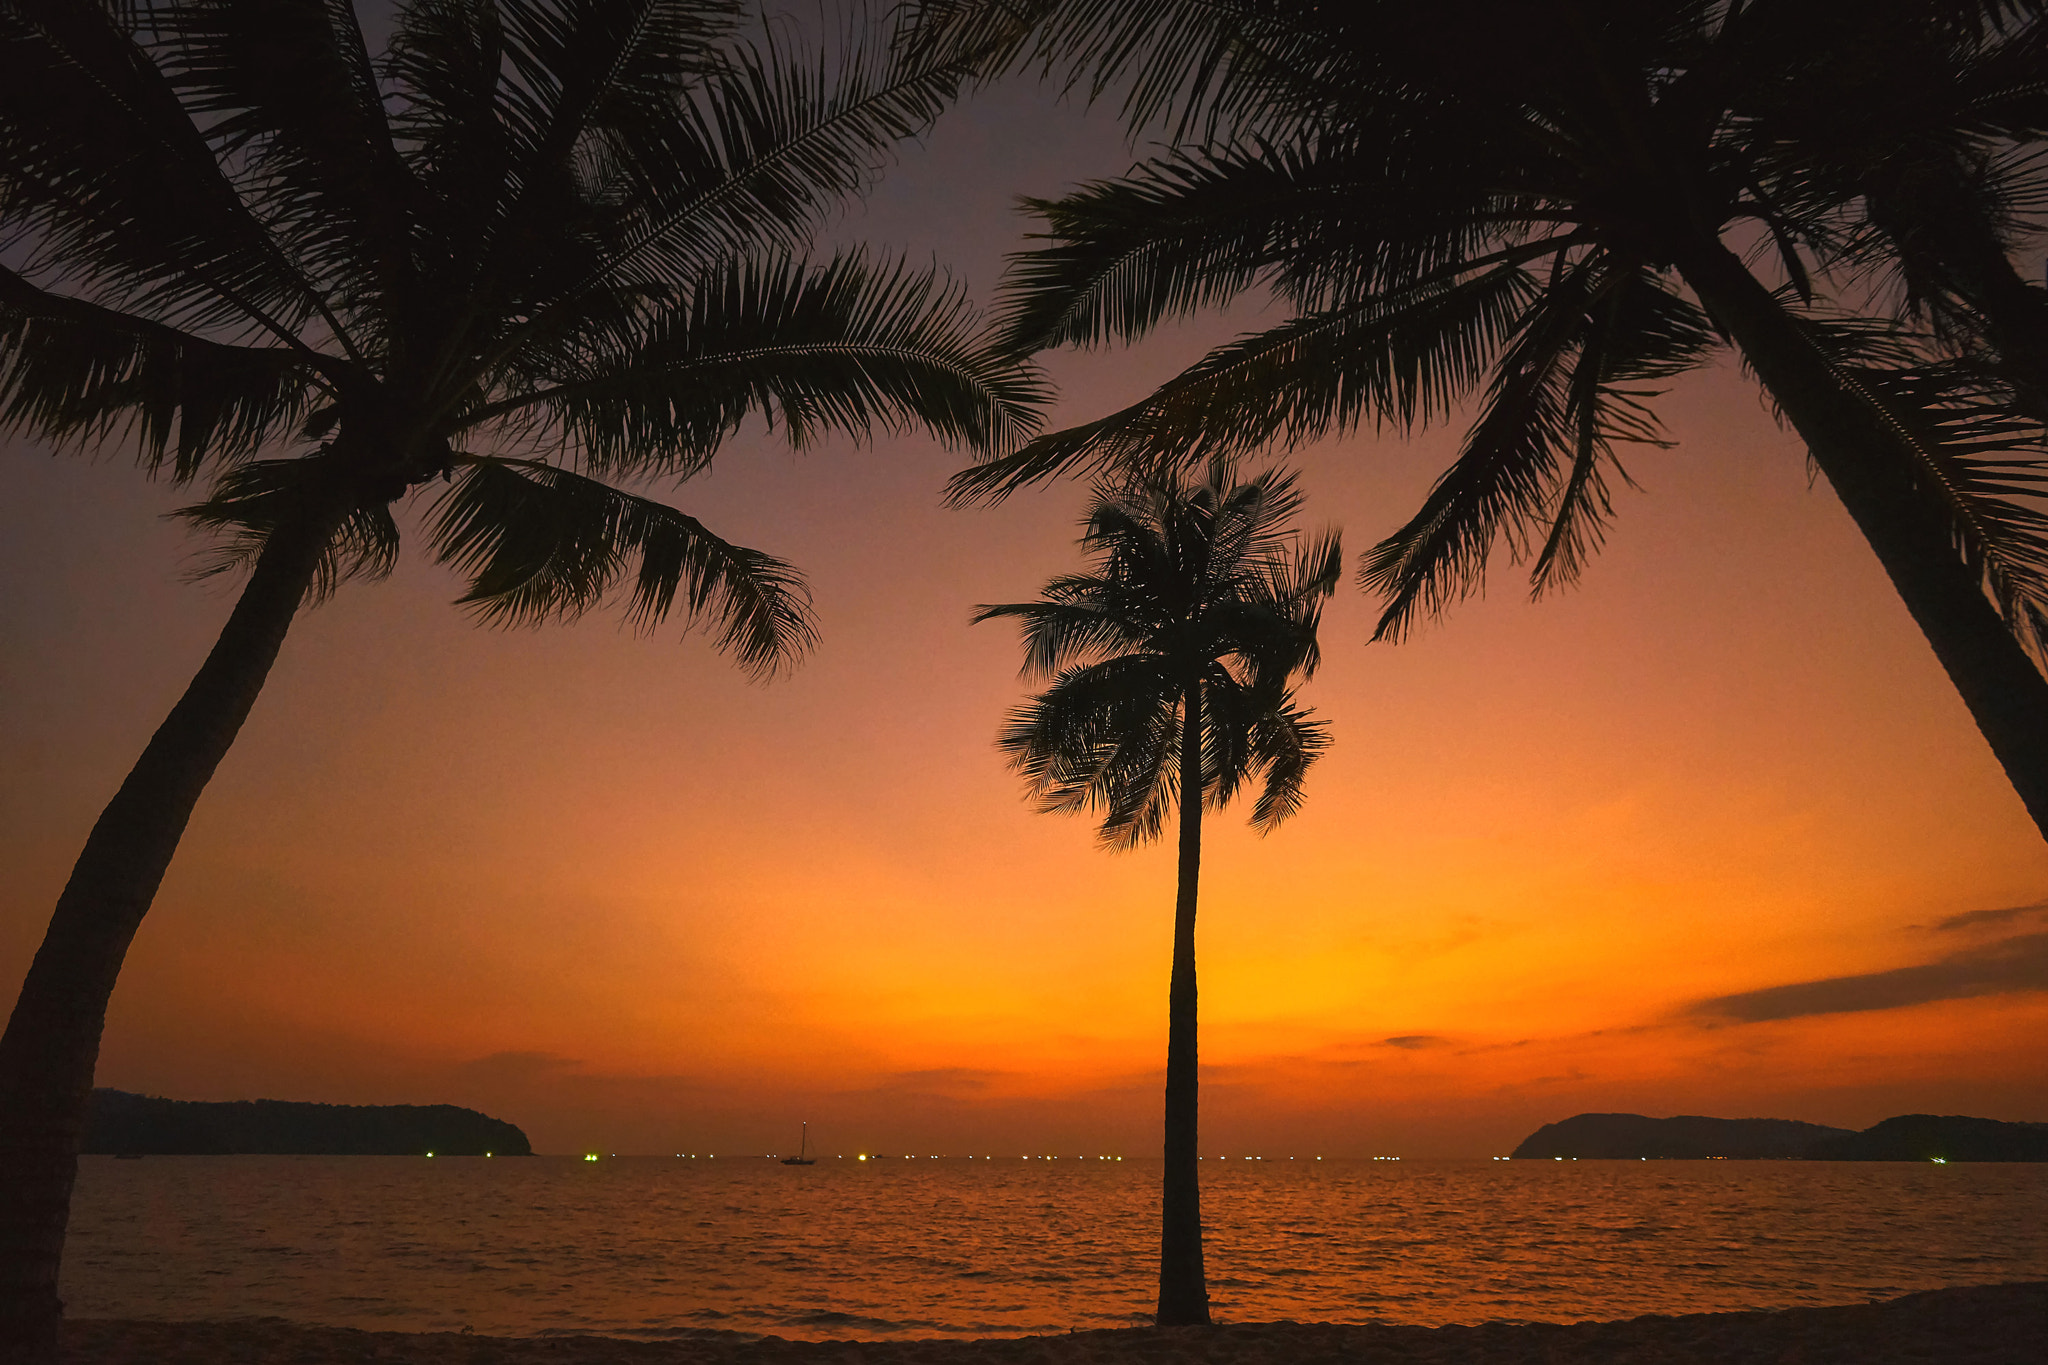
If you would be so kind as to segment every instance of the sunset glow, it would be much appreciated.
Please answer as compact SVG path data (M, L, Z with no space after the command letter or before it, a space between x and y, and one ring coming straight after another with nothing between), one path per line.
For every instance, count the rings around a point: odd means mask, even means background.
M966 624L975 604L1020 600L1076 564L1081 487L1061 482L989 510L943 511L938 490L961 459L918 438L796 455L752 429L673 502L809 575L825 642L794 677L755 686L696 637L638 637L606 615L529 633L479 630L449 605L455 580L412 556L388 584L355 585L300 621L246 730L207 792L115 991L98 1084L183 1098L466 1104L523 1126L541 1152L791 1151L807 1118L814 1151L1156 1153L1173 883L1172 848L1104 853L1085 821L1032 814L992 742L1023 690L1008 629ZM1660 407L1677 446L1633 455L1614 533L1578 589L1534 603L1503 560L1488 591L1406 644L1366 646L1374 605L1347 583L1324 617L1324 667L1304 693L1335 730L1301 816L1262 840L1235 809L1208 826L1201 932L1204 1153L1497 1155L1536 1125L1584 1110L1779 1116L1858 1128L1903 1111L2048 1119L2048 851L1868 551L1733 366L1678 383ZM116 461L58 460L13 444L16 494L0 514L6 668L0 674L0 978L18 983L90 823L203 654L231 602L228 583L182 581L195 545L162 515L187 499ZM1008 204L1126 163L1112 123L1005 89L948 118L841 233L951 263L984 301L1022 225ZM1411 441L1365 434L1298 453L1311 523L1341 523L1353 556L1409 515L1456 442L1450 430ZM1249 322L1239 313L1125 353L1050 356L1065 422L1101 414Z

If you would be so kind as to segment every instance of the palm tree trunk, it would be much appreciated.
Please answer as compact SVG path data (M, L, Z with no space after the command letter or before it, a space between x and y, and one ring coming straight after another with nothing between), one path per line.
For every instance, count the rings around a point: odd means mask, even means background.
M1198 1123L1197 986L1195 952L1203 789L1201 755L1201 684L1189 682L1184 693L1179 785L1180 832L1178 882L1169 1006L1169 1041L1165 1097L1164 1158L1160 1276L1156 1322L1160 1325L1207 1325L1210 1321L1203 1254L1198 1167Z
M213 650L96 823L61 895L0 1043L0 1278L0 1347L0 1357L24 1365L55 1361L61 1317L58 1274L81 1138L109 999L128 947L159 886L198 798L251 710L342 513L337 506L290 517L274 531Z
M1677 260L1678 269L1705 307L1729 333L1794 426L1882 565L2044 837L2048 837L2048 683L1951 545L1947 531L1909 481L1906 459L1884 455L1897 438L1876 409L1856 394L1733 253L1716 241L1695 246Z

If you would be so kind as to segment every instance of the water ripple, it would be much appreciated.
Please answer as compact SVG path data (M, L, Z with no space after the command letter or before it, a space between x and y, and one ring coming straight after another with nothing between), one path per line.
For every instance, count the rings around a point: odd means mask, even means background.
M731 1332L799 1338L1025 1335L1146 1321L1157 1267L1158 1164L926 1161L878 1172L862 1164L791 1169L769 1161L195 1157L82 1163L62 1292L75 1316L167 1319L271 1315L335 1325L516 1335L591 1332L656 1339ZM1224 1320L1549 1321L1848 1302L1952 1284L2048 1277L2048 1166L1767 1163L1330 1162L1221 1164L1203 1172L1211 1293Z

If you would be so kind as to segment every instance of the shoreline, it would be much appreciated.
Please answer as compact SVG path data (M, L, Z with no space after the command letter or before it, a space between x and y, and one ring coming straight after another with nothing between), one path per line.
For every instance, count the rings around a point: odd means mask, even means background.
M467 1334L382 1332L303 1325L276 1318L182 1322L89 1319L66 1322L64 1365L1169 1365L1562 1365L2031 1365L2048 1358L2048 1280L1930 1290L1863 1304L1637 1318L1613 1322L1490 1324L1433 1328L1392 1324L1242 1323L1206 1328L1120 1328L1021 1338L799 1341L770 1336L747 1341L694 1338L655 1342L596 1336L494 1337Z

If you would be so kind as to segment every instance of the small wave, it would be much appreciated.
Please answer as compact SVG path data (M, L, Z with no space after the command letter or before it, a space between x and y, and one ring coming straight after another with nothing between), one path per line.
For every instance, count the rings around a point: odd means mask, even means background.
M828 1310L818 1310L789 1316L781 1320L791 1325L811 1327L845 1327L851 1329L892 1332L906 1330L918 1325L900 1323L890 1320Z

